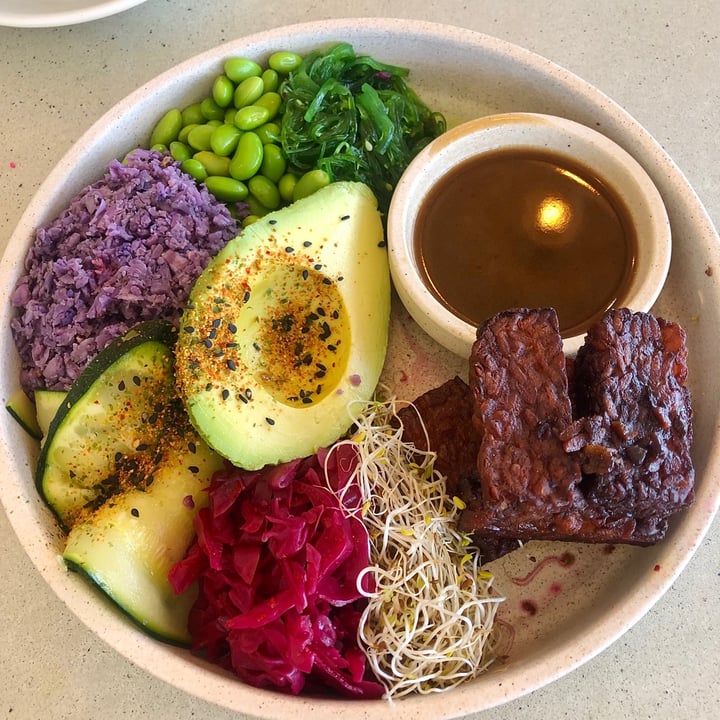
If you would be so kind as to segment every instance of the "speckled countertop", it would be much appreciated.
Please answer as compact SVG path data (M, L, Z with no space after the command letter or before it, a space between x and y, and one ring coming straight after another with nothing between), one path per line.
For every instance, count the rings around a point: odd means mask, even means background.
M612 97L650 131L680 167L701 198L716 226L720 225L720 167L717 136L720 109L720 3L704 0L688 5L669 0L644 3L621 0L560 0L553 2L430 0L372 0L304 2L193 0L150 0L117 15L79 25L48 29L0 29L0 243L3 247L42 179L67 150L98 117L140 84L188 57L230 39L279 25L335 17L385 16L414 18L465 26L524 46L571 70ZM720 659L720 528L717 519L684 572L647 616L602 654L557 682L526 697L481 714L483 720L558 718L585 720L663 718L677 720L715 718L720 714L720 689L716 669ZM4 513L0 515L0 717L22 720L73 718L197 718L224 720L241 717L177 691L129 663L95 636L53 595L20 547Z

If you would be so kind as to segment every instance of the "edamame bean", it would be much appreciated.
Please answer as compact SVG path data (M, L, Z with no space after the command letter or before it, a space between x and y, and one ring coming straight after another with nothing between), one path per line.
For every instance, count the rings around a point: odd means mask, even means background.
M202 164L197 160L193 158L189 158L181 163L181 170L191 176L198 182L203 182L207 177L207 172Z
M194 153L193 158L202 163L206 170L208 175L217 176L228 176L230 160L228 157L223 157L218 155L213 152L206 150Z
M258 135L263 143L263 144L274 143L279 144L281 139L280 137L281 129L279 124L271 121L264 124L254 130Z
M210 138L215 129L214 125L204 124L202 125L195 125L189 132L187 136L187 144L195 150L211 150Z
M150 146L159 145L169 146L172 141L176 140L183 125L181 110L174 108L167 111L160 119L155 126L150 137Z
M281 198L277 187L274 182L265 176L259 174L252 177L248 180L248 189L261 205L270 210L276 209L280 206Z
M223 124L214 129L210 138L210 145L213 152L221 156L231 156L235 151L242 132L232 124Z
M278 183L286 171L287 163L285 156L282 150L279 146L272 143L264 144L263 161L260 169L260 173L274 182Z
M281 96L276 92L268 92L263 94L255 101L254 105L267 108L270 114L269 120L276 116L281 106Z
M216 120L221 121L224 119L225 109L219 106L211 96L201 101L201 111L205 119L209 121Z
M235 89L234 83L225 75L223 74L216 77L213 83L212 92L213 99L219 107L226 108L232 103Z
M254 105L249 105L239 109L236 114L234 124L241 130L252 130L259 127L265 123L270 119L270 111L265 107Z
M293 201L299 200L312 194L319 189L326 186L330 183L329 175L324 171L319 169L315 169L305 173L298 180L293 191Z
M158 152L163 153L167 152L167 146L163 144L160 143L153 145L149 149Z
M261 77L263 82L264 92L272 92L278 89L280 82L280 77L278 72L272 68L268 68L263 71Z
M264 91L264 86L261 77L257 76L251 76L242 81L235 89L233 97L233 105L238 109L255 103L262 95Z
M202 113L200 101L189 105L182 110L182 123L184 127L191 124L199 124L204 122L205 118Z
M194 128L199 126L201 123L193 123L186 125L182 128L178 134L178 141L183 142L181 143L187 144L187 138L189 134Z
M226 60L224 64L224 71L231 81L237 84L249 77L254 76L260 76L262 73L262 68L255 62L249 59L237 57Z
M302 57L295 53L288 51L278 51L270 55L268 62L269 67L280 73L287 74L297 69L302 62Z
M245 201L248 205L251 215L255 215L259 218L267 214L270 210L261 204L257 198L251 194L248 194L247 198L245 198Z
M181 163L185 160L189 159L192 155L192 149L186 144L179 141L174 141L170 143L169 150L173 159Z
M242 182L230 177L209 175L205 180L205 184L209 192L219 200L225 202L236 202L244 200L248 197L248 187Z
M257 173L262 163L264 150L262 142L256 133L250 131L243 134L238 141L238 145L229 165L229 172L232 177L238 180L247 180Z
M298 179L296 175L292 173L286 173L278 180L278 189L282 200L286 203L291 203L293 200L294 190Z

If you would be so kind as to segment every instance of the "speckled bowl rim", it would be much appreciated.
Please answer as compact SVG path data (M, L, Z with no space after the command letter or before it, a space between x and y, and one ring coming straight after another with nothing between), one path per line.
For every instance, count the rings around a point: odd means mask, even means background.
M387 221L387 237L391 275L399 297L417 323L439 343L456 354L469 358L477 329L445 306L423 279L416 253L414 238L421 206L443 178L471 159L509 149L549 151L555 156L579 163L594 177L598 177L622 197L632 224L636 231L638 246L634 276L619 303L636 311L649 311L662 290L670 265L672 242L669 220L661 195L644 169L630 153L602 133L581 123L546 113L506 112L474 118L451 128L424 148L409 165L399 180L390 204ZM574 355L585 340L583 333L564 338L563 346L567 354Z
M81 621L125 658L180 690L229 709L263 718L311 715L318 720L389 720L410 717L425 720L456 718L518 698L561 677L599 653L637 622L672 584L691 557L712 522L720 503L720 486L710 481L720 473L720 423L715 405L705 403L706 415L697 444L705 482L699 484L695 506L672 525L672 537L642 558L642 578L624 578L625 596L580 628L560 629L551 646L537 647L516 662L447 693L409 698L395 703L288 697L246 686L191 656L186 650L166 646L134 630L109 603L103 603L87 585L64 571L57 559L59 536L49 512L39 501L31 483L34 446L7 414L0 422L0 457L4 466L0 495L11 524L29 557L56 594ZM8 331L10 315L9 292L19 274L26 246L37 223L52 218L83 185L100 175L109 158L120 155L146 134L148 113L178 103L207 84L223 58L230 54L262 56L277 48L308 49L342 39L360 47L381 47L391 55L395 48L443 57L481 52L484 72L505 72L508 83L536 83L546 97L562 98L563 106L577 120L603 119L603 131L625 146L643 164L663 194L669 213L694 239L699 257L692 256L694 271L700 262L720 267L719 238L702 204L676 165L644 129L608 97L580 78L542 57L508 42L458 27L398 19L358 18L312 22L255 34L214 48L186 61L142 86L98 120L79 140L51 172L26 209L0 263L0 332L4 332L4 350L0 355L0 393L5 401L16 385L18 365ZM717 278L708 277L708 286L687 291L699 296L714 337L718 335L720 296ZM717 341L710 339L713 345L704 355L716 357Z

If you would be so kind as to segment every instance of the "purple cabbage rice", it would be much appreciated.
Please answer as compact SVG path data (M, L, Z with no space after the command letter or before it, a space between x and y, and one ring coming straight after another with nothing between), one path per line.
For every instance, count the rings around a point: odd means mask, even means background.
M169 156L137 148L122 163L114 159L108 166L103 179L81 191L55 220L39 228L25 261L25 274L19 279L10 301L19 309L12 323L12 332L21 360L21 385L28 393L38 388L66 390L96 353L141 320L163 318L176 323L193 284L208 262L240 229L227 208L185 174Z

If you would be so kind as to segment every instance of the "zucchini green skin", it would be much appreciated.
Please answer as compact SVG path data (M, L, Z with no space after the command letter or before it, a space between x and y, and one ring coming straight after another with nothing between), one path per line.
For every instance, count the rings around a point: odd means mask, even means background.
M63 557L69 566L84 573L134 621L146 632L169 643L186 646L190 641L187 625L188 614L196 594L194 588L176 597L168 580L168 574L172 566L183 558L193 537L193 519L198 509L207 504L207 488L212 474L222 466L222 459L205 445L192 429L179 404L176 422L169 433L163 437L152 484L145 489L133 489L112 498L88 518L77 523L69 533Z
M19 389L12 394L6 403L6 408L12 416L29 435L35 439L40 439L42 436L42 430L36 418L35 407L33 403L23 390Z
M114 341L91 361L75 382L50 423L38 460L36 475L37 489L67 531L87 507L100 504L114 490L106 481L116 473L116 457L135 457L151 451L165 430L165 423L152 408L162 406L175 396L173 347L175 332L169 323L155 321L142 324L121 338Z

